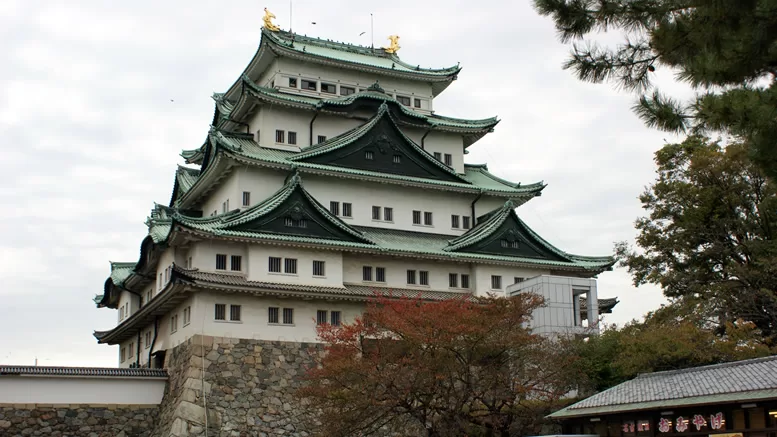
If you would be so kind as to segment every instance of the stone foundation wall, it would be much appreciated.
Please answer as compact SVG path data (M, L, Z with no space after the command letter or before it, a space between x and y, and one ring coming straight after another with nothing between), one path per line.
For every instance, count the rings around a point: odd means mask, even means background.
M7 437L36 436L59 437L149 437L156 421L158 410L158 405L58 405L24 404L14 405L0 404L0 436Z
M243 437L252 436L308 436L310 416L294 394L302 383L302 376L317 354L322 352L322 347L316 344L213 337L197 335L167 353L165 366L170 376L166 393L161 405L159 419L153 437L203 436L206 424L210 435Z

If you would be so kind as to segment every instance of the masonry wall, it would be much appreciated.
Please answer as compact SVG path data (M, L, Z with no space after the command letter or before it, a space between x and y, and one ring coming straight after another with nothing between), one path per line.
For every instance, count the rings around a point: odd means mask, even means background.
M0 436L7 437L34 436L61 437L94 437L98 436L123 437L150 437L157 417L157 405L46 404L0 404Z

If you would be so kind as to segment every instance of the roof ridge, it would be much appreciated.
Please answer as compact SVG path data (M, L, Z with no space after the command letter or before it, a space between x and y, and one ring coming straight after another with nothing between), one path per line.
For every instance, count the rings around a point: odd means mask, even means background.
M663 376L675 374L683 374L706 371L712 369L732 367L735 367L777 360L777 355L770 355L772 356L754 358L743 360L733 361L713 364L689 368L668 370L646 373L638 375L635 379L647 379L656 376Z

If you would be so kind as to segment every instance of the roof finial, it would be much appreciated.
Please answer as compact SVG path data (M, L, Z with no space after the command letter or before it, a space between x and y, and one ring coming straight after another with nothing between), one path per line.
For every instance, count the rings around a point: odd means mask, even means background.
M276 18L276 16L266 8L264 8L265 14L263 18L264 26L265 29L275 32L280 30L280 28L272 22L272 19Z
M385 52L390 54L394 54L401 48L398 43L398 40L401 38L397 35L390 35L387 39L391 42L389 47L385 48L384 49Z
M385 90L380 86L378 81L376 79L376 82L368 87L366 90L367 91L373 91L383 93L385 94Z

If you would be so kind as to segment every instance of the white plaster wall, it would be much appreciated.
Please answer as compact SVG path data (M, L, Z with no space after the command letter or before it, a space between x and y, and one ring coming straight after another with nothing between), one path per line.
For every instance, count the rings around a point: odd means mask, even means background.
M409 128L404 130L405 134L420 146L422 138L426 135L423 141L424 149L433 156L434 152L439 152L441 155L440 161L444 162L444 154L452 154L452 167L457 173L462 174L464 173L463 137L458 134L447 132L432 131L427 134L427 131L422 129Z
M119 378L113 377L107 378L56 376L0 376L0 404L126 404L155 405L160 403L163 397L166 380L159 378L155 379L133 378Z
M340 179L313 175L305 175L303 181L305 188L323 205L328 208L331 201L350 202L353 206L353 218L341 218L350 225L378 227L410 231L454 235L461 235L465 230L451 228L451 214L471 215L470 205L475 195L428 190L423 191L423 195L419 195L419 189L371 182ZM393 222L372 221L372 206L393 207ZM413 225L412 218L412 210L429 211L433 212L433 226Z
M194 312L195 298L191 297L180 304L176 308L172 310L161 320L160 327L160 335L155 344L154 350L167 350L177 346L187 339L198 333L195 327L194 318L190 318L189 323L184 324L184 308L190 308ZM173 315L178 315L177 330L174 332L171 331L171 320Z
M238 274L247 274L249 267L248 252L245 244L224 242L211 240L200 241L192 244L188 254L192 259L192 267L205 271L216 272L216 254L227 254L227 270L218 270L223 273L228 272ZM231 266L231 255L242 256L241 268L242 272L236 272L229 270Z
M167 275L168 281L165 281L165 270L169 268L176 260L176 248L169 247L165 250L160 257L157 267L154 283L154 296L156 296L169 281L169 274ZM161 288L159 279L161 274L162 279Z
M229 199L229 206L228 211L240 208L242 201L242 193L238 191L237 184L237 176L231 172L228 176L221 180L217 187L212 191L208 195L204 200L200 201L202 212L205 217L212 215L214 211L218 214L222 213L223 202Z
M242 166L233 170L238 179L235 197L238 203L235 203L234 208L246 209L264 201L277 191L282 188L289 173L288 172L258 167ZM242 207L242 192L250 192L250 205L247 207ZM230 202L230 208L234 205Z
M118 309L116 310L118 323L120 323L125 320L133 314L139 309L139 297L127 291L121 291L118 304L119 309L123 307L127 304L127 309L128 309L125 313L123 318L121 317L121 313Z
M298 110L275 106L261 106L248 122L250 131L255 135L259 129L259 142L263 147L283 150L296 151L317 144L318 135L323 135L329 138L342 134L363 124L364 120L354 119L323 114L319 115L313 123L313 139L310 143L310 123L316 113L310 111ZM286 131L284 143L276 143L276 130L282 130ZM295 146L288 144L288 131L297 132L297 138Z
M252 281L313 285L333 287L342 287L343 280L342 253L337 251L321 251L292 248L280 246L255 244L248 247L249 260L248 279ZM292 274L269 272L269 257L276 257L297 259L297 274ZM313 260L325 261L325 277L313 276L312 266ZM281 261L282 269L285 262Z
M562 334L566 333L579 334L596 331L596 323L598 319L598 300L596 283L595 279L542 275L511 286L507 289L508 296L527 292L531 292L541 295L545 300L545 306L536 310L533 314L533 319L530 325L536 332L547 334ZM574 304L574 290L587 291L589 323L587 327L575 323Z
M210 336L269 340L280 341L316 342L315 319L317 310L337 310L342 312L341 319L343 323L350 323L363 311L364 303L355 302L290 299L281 299L269 297L259 297L237 293L233 294L222 294L201 292L195 295L193 330ZM241 305L241 322L214 321L216 303L231 305ZM271 306L280 308L282 318L282 308L294 308L294 325L268 324L268 310Z
M454 288L449 288L449 273L466 274L471 274L470 264L464 263L450 263L408 258L406 259L363 255L355 255L347 254L343 256L344 268L344 282L349 283L369 285L380 287L387 287L416 289L420 291L427 290L446 290L454 292L471 293L474 285L470 276L470 289ZM375 278L374 267L386 267L386 283L363 281L363 266L373 266L373 281ZM429 286L413 285L407 284L407 270L429 271ZM416 273L416 282L418 282L419 273Z
M542 275L547 275L551 272L548 270L513 267L495 265L473 264L473 276L475 277L476 295L483 296L489 293L494 293L498 296L504 296L506 287L514 282L515 277L525 278L524 279ZM501 290L495 290L491 288L491 275L497 275L502 276L502 286Z

